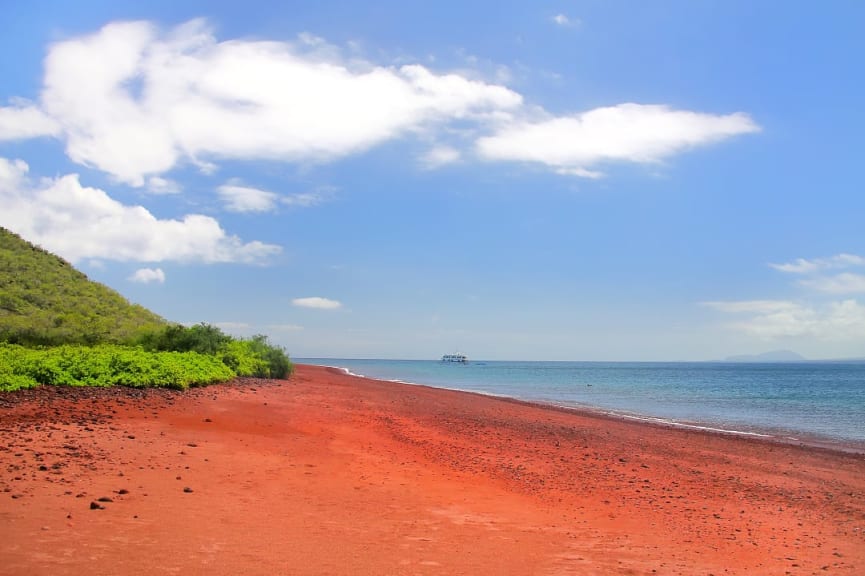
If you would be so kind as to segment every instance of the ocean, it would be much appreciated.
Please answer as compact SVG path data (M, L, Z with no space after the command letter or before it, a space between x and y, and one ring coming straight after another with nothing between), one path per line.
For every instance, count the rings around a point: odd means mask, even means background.
M747 435L765 435L806 442L825 442L865 448L865 363L823 362L780 363L693 363L472 361L462 364L425 360L371 360L306 358L294 360L300 363L338 367L354 374L377 379L477 392L569 407L588 408L627 417Z

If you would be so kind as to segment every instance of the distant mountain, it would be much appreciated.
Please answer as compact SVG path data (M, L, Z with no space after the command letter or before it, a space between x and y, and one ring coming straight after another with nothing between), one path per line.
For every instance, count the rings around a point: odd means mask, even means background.
M143 333L159 329L167 324L165 320L141 306L132 304L114 290L90 280L66 261L28 242L0 226L0 341L34 345L50 345L68 343L84 343L91 344L104 342L123 343L132 341Z
M806 361L807 359L795 352L787 350L778 350L752 355L739 355L727 357L724 361L731 362L797 362Z

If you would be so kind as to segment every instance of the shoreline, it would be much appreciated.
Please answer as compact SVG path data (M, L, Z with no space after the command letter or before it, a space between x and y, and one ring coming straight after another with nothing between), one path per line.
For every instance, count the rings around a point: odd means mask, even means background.
M477 395L572 412L583 415L592 415L639 422L649 425L706 432L707 433L765 440L778 443L804 446L840 452L865 455L865 440L842 438L795 430L783 430L762 426L753 426L742 429L721 428L711 422L674 420L651 415L612 409L586 404L570 404L549 400L523 398L484 391L396 379L382 379L353 372L349 369L338 365L312 364L301 365L330 369L351 377L402 385L423 387Z
M634 574L858 574L865 566L865 457L841 451L658 425L504 398L348 376L335 369L300 364L290 381L244 380L185 391L122 389L39 389L0 396L0 534L1 574L67 575L184 573L189 574Z

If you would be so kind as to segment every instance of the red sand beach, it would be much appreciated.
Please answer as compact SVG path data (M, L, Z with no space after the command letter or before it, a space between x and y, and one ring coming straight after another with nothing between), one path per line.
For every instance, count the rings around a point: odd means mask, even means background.
M300 366L290 381L245 380L188 392L43 388L0 396L0 574L56 575L145 574L587 574L865 574L865 455L671 428L457 392L355 378L327 368Z

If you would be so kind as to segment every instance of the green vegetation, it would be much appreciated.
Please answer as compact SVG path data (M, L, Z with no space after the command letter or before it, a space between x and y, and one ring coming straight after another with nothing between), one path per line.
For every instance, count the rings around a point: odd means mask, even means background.
M106 386L121 385L135 387L163 387L180 389L230 380L235 376L235 372L216 357L190 352L147 352L141 349L107 344L90 347L81 345L66 345L48 348L31 349L11 344L0 344L0 390L7 391L35 386L39 384L74 386Z
M280 379L288 377L294 369L284 349L268 344L266 336L258 335L249 340L236 340L228 343L219 353L222 361L240 375Z
M0 226L0 341L29 345L124 343L132 341L146 333L158 330L167 324L165 320L140 306L131 304L118 293L103 285L92 281L61 258L29 243Z
M189 327L169 323L142 307L131 304L111 289L93 282L62 259L28 243L9 231L0 227L0 391L10 391L39 385L165 387L179 389L225 381L238 376L285 378L291 374L293 367L284 349L269 343L266 336L260 335L247 339L235 339L213 326L202 324Z
M30 348L15 344L0 343L0 391L9 391L31 387L41 384L77 386L102 386L163 387L179 389L226 381L238 376L270 378L284 378L290 375L293 367L283 349L269 344L264 336L238 340L225 335L218 328L201 324L190 328L172 324L160 332L144 336L141 346L126 346L107 344L89 346L73 344L50 347Z
M197 352L197 353L215 355L233 339L224 334L219 328L205 324L199 324L191 327L185 327L181 325L171 325L160 331L147 334L140 339L140 343L147 349L161 351Z
M290 375L293 367L284 349L269 343L266 336L257 335L249 339L235 339L225 334L216 327L204 323L193 326L171 325L161 331L145 335L138 343L146 350L156 352L173 352L194 353L216 357L239 376L245 376L282 379Z

